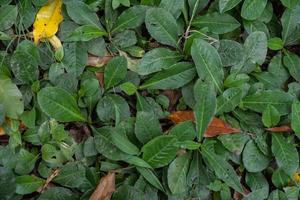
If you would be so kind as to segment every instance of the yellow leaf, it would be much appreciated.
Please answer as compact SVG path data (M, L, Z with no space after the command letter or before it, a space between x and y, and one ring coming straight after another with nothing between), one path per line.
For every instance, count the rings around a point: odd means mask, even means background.
M1 127L0 128L0 136L5 135L4 129Z
M59 24L63 21L63 17L61 14L62 0L49 0L49 2L44 6L40 9L36 16L36 18L33 27L34 25L33 35L35 44L37 44L38 43L40 39L49 38L55 35L58 30L58 28Z

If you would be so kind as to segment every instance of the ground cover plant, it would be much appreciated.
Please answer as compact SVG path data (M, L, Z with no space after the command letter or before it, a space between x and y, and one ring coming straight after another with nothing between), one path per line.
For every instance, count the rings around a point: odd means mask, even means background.
M300 190L299 148L300 126L300 0L43 0L0 0L0 199L72 200L77 199L106 200L191 200L220 199L291 200L298 199Z

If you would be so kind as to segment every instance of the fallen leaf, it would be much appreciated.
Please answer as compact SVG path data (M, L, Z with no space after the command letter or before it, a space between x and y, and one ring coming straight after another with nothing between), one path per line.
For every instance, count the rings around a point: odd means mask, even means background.
M5 135L5 132L3 128L1 126L0 128L0 136Z
M55 177L59 175L60 171L60 169L55 169L47 179L44 185L40 188L39 188L37 192L42 193L46 190L51 182Z
M239 129L233 128L225 122L222 120L215 117L214 117L205 132L204 137L214 137L216 136L230 134L235 133L239 133L240 131ZM195 121L193 111L178 111L171 114L170 114L168 118L173 122L177 124L178 123L186 121Z
M267 131L274 132L292 132L293 131L291 127L288 125L284 125L279 127L268 128Z
M33 32L34 42L36 44L42 39L46 38L50 38L53 36L57 33L59 24L63 21L63 17L61 13L62 1L63 0L49 0L48 3L39 10L36 16L34 24L33 23L34 28Z
M103 87L104 89L104 73L102 72L97 72L95 73L99 83L102 89Z
M92 195L90 196L89 200L108 200L110 199L112 195L115 190L115 174L114 172L110 172L104 177L102 177L97 187L94 191Z
M99 57L90 55L89 54L88 59L87 65L90 66L97 67L101 67L107 64L113 57L109 55L103 57Z
M176 108L175 107L175 106L182 95L180 91L176 90L166 90L162 92L162 94L168 97L169 101L169 106L168 110L170 111Z

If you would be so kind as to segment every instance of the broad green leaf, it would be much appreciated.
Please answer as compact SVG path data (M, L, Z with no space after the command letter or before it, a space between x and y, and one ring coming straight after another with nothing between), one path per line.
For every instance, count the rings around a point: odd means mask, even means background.
M220 40L220 47L218 48L218 52L220 56L222 61L222 65L226 67L228 66L232 66L238 64L243 61L244 56L244 47L239 43L235 41L231 40L223 39L225 40Z
M202 151L202 155L204 159L207 163L209 167L213 170L217 177L222 180L229 186L231 187L238 192L242 194L244 193L243 190L242 186L240 182L240 179L233 168L223 157L212 152L210 148L206 146L203 146Z
M86 121L85 117L82 115L81 111L80 111L75 98L69 93L66 90L55 87L45 87L47 88L43 88L38 94L37 97L39 105L40 106L42 111L50 117L62 122L81 121Z
M87 181L86 176L86 171L85 166L79 163L71 162L66 164L61 168L61 169L59 174L53 180L53 182L66 187L73 188L78 188L82 185Z
M29 174L33 169L35 165L36 160L38 159L38 155L36 155L24 149L21 149L18 155L18 160L16 165L15 172L22 175Z
M263 22L259 20L250 21L246 20L243 21L244 27L245 29L248 34L250 34L257 31L260 31L265 33L268 39L270 36L270 32L266 24Z
M219 3L219 9L221 13L223 13L229 10L230 10L238 5L241 1L242 0L220 0Z
M250 140L246 145L243 151L243 163L248 172L260 172L266 168L267 168L269 163L270 159L261 152L258 148L253 140Z
M48 189L39 196L38 200L49 200L47 199L56 200L72 200L76 199L76 195L70 190L66 188L60 187L52 187Z
M284 44L281 38L275 37L268 40L268 48L272 50L279 50L283 49L284 45Z
M295 7L300 4L300 1L298 0L280 0L282 4L286 7L291 9Z
M139 167L152 169L152 168L147 162L140 158L135 156L128 156L130 157L126 157L126 158L122 160L132 165Z
M270 105L269 104L263 112L262 115L262 120L264 125L269 128L275 126L279 123L280 119L280 115L276 108L274 106Z
M295 80L300 81L300 71L299 66L300 68L300 57L297 55L293 53L287 51L285 54L285 56L283 58L283 62L285 66L288 70L290 74Z
M148 112L140 111L136 114L135 133L135 134L139 141L143 143L144 144L148 142L152 139L163 134L159 121L153 112Z
M144 22L146 13L147 7L143 6L133 6L123 12L118 18L111 31L111 33L118 32L120 32L126 29L133 29L138 27Z
M83 25L92 25L97 26L102 28L98 17L96 13L95 13L90 9L88 5L81 1L69 1L65 2L68 15L70 16L70 18L78 24Z
M234 134L222 135L218 137L218 140L222 143L225 148L231 152L236 154L239 155L241 154L243 150L245 145L249 139L249 136L245 134L239 133L238 134Z
M148 163L154 168L159 168L168 165L175 157L178 149L179 148L174 145L178 140L175 136L167 135L163 135L155 138L151 140L146 144L143 146L141 151L143 152L143 159Z
M115 120L116 125L117 124L122 121L129 118L130 117L130 113L129 106L125 99L118 95L111 94L107 94L109 95L105 95L103 98L102 97L98 103L96 110L98 116L101 121L107 122L111 120Z
M32 83L36 80L37 80L39 72L38 71L38 67L40 60L40 56L39 52L37 48L31 41L25 40L19 44L12 57L11 62L11 69L16 77L18 79L23 82L28 83Z
M112 43L113 43L118 47L121 49L129 48L134 46L137 42L137 38L136 33L132 30L125 30L121 32L116 34L112 39Z
M243 94L241 89L239 88L229 88L220 96L217 99L217 107L216 114L219 115L225 112L230 112L234 110L239 104L242 100Z
M298 22L299 22L300 12L300 6L298 6L293 9L286 9L283 14L281 18L282 30L282 39L284 44L286 45L290 45L297 44L300 40L300 26Z
M183 57L178 53L165 48L156 48L146 53L142 59L140 65L138 66L137 73L141 75L146 75L169 68L176 63Z
M146 81L145 82L141 87L140 85L140 89L176 89L181 87L193 80L196 74L195 67L190 63L185 62L181 62L176 64L175 64L171 67L161 72L159 72Z
M0 175L1 179L0 180L0 184L1 188L5 188L0 191L0 197L4 199L14 199L16 187L15 177L16 178L14 173L13 170L5 167L0 167Z
M22 94L19 90L17 86L7 77L3 76L0 76L0 105L2 105L4 110L3 116L3 118L5 114L8 118L16 119L23 113L24 109L24 104Z
M18 176L16 179L16 193L24 195L25 194L29 194L34 192L39 188L45 183L45 180L35 176L25 175L23 176Z
M296 172L299 166L299 157L298 152L296 148L293 143L288 143L283 135L277 134L272 134L272 150L274 157L275 155L276 162L279 168L289 175L291 175Z
M193 109L194 114L195 118L197 134L198 141L201 141L203 137L205 131L212 120L216 111L217 103L216 94L214 88L212 84L207 84L203 83L200 81L198 81L195 86L194 90L197 95L196 99L196 103Z
M287 197L287 199L292 200L297 200L299 195L300 189L296 186L292 186L288 187L285 187L284 190Z
M290 76L289 74L283 65L282 60L282 56L280 55L276 55L278 56L274 56L270 62L268 67L268 71L260 73L261 74L254 74L254 75L258 80L264 84L265 88L270 89L281 89L283 88L285 83L289 77Z
M9 35L5 33L0 31L0 41L3 40L11 40L11 36L9 36Z
M69 42L84 41L84 42L89 41L96 38L101 37L106 35L106 31L102 29L101 30L98 26L92 25L84 25L75 29L68 37L65 41Z
M268 1L266 0L245 0L242 7L241 14L242 17L248 20L254 20L260 17L262 14L266 6Z
M158 189L162 191L164 191L164 189L158 178L156 176L152 171L152 170L146 168L138 167L137 168L138 172L152 185Z
M221 59L216 49L211 45L205 41L201 39L195 39L191 48L191 54L196 66L197 72L199 77L209 81L212 82L215 87L220 94L222 91L223 80L224 76L224 72L223 72Z
M274 171L272 175L272 182L275 187L280 188L286 186L288 186L290 180L290 176L285 173L282 169L278 169Z
M190 159L190 154L184 154L186 155L179 156L169 165L167 174L168 184L168 185L170 189L173 194L177 194L184 193L187 189L187 176Z
M111 128L109 127L103 127L105 128L101 128L97 129L93 128L93 132L95 136L95 146L98 152L105 156L106 157L112 160L121 160L125 159L130 156L129 155L123 152L114 144L112 139Z
M125 57L123 57L119 56L121 57L116 57L111 60L110 61L105 67L104 74L104 82L105 88L106 90L116 85L122 81L126 76L127 68L127 61Z
M270 194L268 198L268 200L288 200L284 192L278 189L274 190L270 193Z
M135 155L139 154L139 149L132 143L129 140L126 136L121 130L117 129L113 129L113 131L111 133L112 142L114 143L116 147L117 147L122 151L126 153L131 155Z
M293 100L293 96L289 94L282 91L276 90L269 90L265 91L262 91L248 96L244 98L242 102L242 106L251 110L262 113L268 105L271 105L275 107L279 112L282 115L288 114L290 110L290 106L291 106Z
M250 34L247 38L244 44L245 54L246 55L243 62L234 66L233 65L232 71L236 73L248 73L252 72L255 68L257 64L262 65L264 62L266 58L267 52L267 37L265 33L260 31L255 31Z
M62 63L67 72L70 73L74 74L77 76L78 76L84 71L86 64L88 60L88 55L86 46L81 42L74 42L70 43L65 43L63 44L64 52L65 55L62 61Z
M300 102L296 101L295 102L294 101L292 105L291 122L291 126L298 138L299 136L300 138Z
M9 29L16 21L18 13L18 9L17 6L11 5L4 5L0 7L0 31L3 31Z
M179 28L175 19L171 13L166 10L162 8L152 8L148 10L147 10L145 19L146 27L151 36L155 39L160 43L172 46L177 48L178 47L179 33Z
M246 175L245 180L248 186L249 186L252 191L262 190L261 192L265 195L261 195L265 198L268 196L269 192L269 184L267 180L263 174L261 173L248 173L247 171Z
M121 5L128 7L130 6L130 0L112 0L112 5L113 9L116 9Z
M184 1L180 0L162 0L159 5L159 7L166 9L168 11L177 19L180 15L185 6Z
M224 14L222 14L215 12L214 13L210 13L202 16L199 16L193 20L192 25L200 29L204 28L208 28L210 32L217 34L222 34L230 32L240 27L240 24L235 18L228 14L222 13Z
M169 133L171 135L173 135L177 137L178 141L184 141L189 140L193 141L196 136L196 131L194 123L191 121L187 121L178 124L171 129Z

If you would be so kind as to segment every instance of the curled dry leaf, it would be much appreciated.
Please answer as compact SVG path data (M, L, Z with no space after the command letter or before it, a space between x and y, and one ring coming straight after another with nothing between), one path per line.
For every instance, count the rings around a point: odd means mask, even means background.
M55 35L58 30L58 28L59 24L63 21L63 17L61 13L62 1L63 0L49 0L49 2L39 10L36 16L33 26L34 26L33 35L35 44L36 44L42 39L46 38L50 38Z
M90 66L97 67L101 67L107 64L113 57L110 55L105 56L103 57L99 57L91 55L90 56L89 54L88 59L87 65Z
M90 197L89 200L108 200L110 199L112 195L115 190L115 173L113 172L109 172L107 176L102 177L97 187L93 193Z
M214 137L216 136L230 134L235 133L239 133L240 131L239 129L233 128L222 120L215 117L214 117L205 132L204 137ZM172 122L177 123L183 122L186 121L195 121L193 111L178 111L169 115L169 117L168 117Z
M288 125L284 125L279 127L268 128L267 130L271 132L292 132L293 131L291 127Z
M59 175L60 171L60 169L55 169L52 173L47 179L44 185L40 188L38 190L39 193L43 193L49 186L49 185L54 178Z

